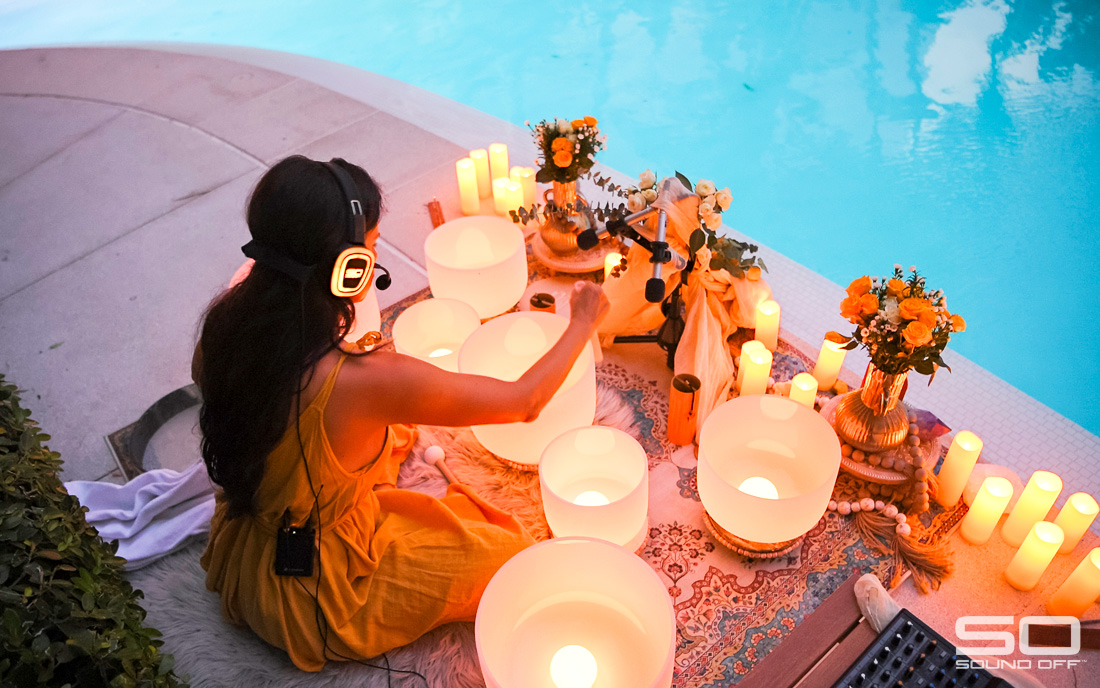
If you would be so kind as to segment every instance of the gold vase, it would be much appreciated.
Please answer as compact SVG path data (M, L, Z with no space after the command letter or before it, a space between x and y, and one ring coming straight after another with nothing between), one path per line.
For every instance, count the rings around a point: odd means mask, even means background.
M544 191L544 200L548 206L551 202L557 209L553 212L546 212L539 227L540 236L548 248L556 254L563 256L573 255L578 250L577 235L591 225L586 213L587 203L577 190L577 180L567 182L552 182L552 188Z
M877 452L898 446L906 439L909 424L907 411L900 402L904 392L908 373L886 374L872 364L868 365L862 388L846 393L837 407L835 419L835 430L841 439L852 446L866 452Z

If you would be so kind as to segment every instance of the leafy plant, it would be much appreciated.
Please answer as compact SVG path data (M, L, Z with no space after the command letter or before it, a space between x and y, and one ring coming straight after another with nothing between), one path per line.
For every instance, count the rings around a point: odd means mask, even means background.
M17 389L0 375L0 608L0 687L37 685L126 688L133 686L173 687L187 685L173 673L173 657L160 651L159 631L144 626L145 612L136 601L140 596L121 575L122 559L114 555L118 545L105 543L85 520L83 506L66 492L57 474L61 456L42 445L49 439L21 405Z
M536 181L542 183L574 181L587 174L595 163L595 156L598 151L602 150L606 142L606 136L600 133L598 122L594 117L587 116L573 121L558 118L544 120L531 127L535 142L539 150L539 168L536 174Z

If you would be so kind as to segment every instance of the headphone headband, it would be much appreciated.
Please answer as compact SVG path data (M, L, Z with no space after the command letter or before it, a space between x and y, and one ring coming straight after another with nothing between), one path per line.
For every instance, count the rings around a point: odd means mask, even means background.
M344 197L350 206L351 222L349 229L348 244L364 246L366 233L365 218L361 201L359 199L359 190L351 176L348 172L335 162L340 158L335 158L330 161L322 163L329 172L333 175L340 187Z

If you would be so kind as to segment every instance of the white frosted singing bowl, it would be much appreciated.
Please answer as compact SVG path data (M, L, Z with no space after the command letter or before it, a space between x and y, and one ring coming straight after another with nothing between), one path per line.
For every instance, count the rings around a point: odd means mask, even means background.
M755 543L782 543L802 536L814 526L826 510L840 467L840 443L833 429L822 416L803 405L771 394L735 398L719 406L708 416L700 433L697 483L701 500L707 512L717 525L739 538Z
M665 587L650 565L627 550L604 541L587 538L563 538L541 542L515 555L498 570L484 591L475 619L475 641L486 688L668 688L672 681L675 626L672 604Z
M506 312L518 302L527 287L527 265L523 233L517 225L503 218L484 216L471 216L456 219L445 223L429 234L424 243L426 265L431 293L438 298L451 298L461 300L473 306L482 320Z
M553 440L544 450L539 467L541 492L545 515L555 537L570 536L584 536L602 539L635 551L644 541L648 524L648 461L644 450L635 439L620 430L597 426L572 429Z
M588 342L561 386L535 421L474 426L473 433L486 449L521 468L536 470L543 451L552 440L568 430L592 424L595 415L596 391L593 350ZM522 311L503 315L484 324L468 337L459 354L459 372L482 375L509 381L516 380L538 360L561 336L569 323L564 317L546 312Z
M433 364L442 369L454 372L458 370L458 352L469 335L481 325L480 319L473 307L466 303L455 299L432 298L415 304L404 310L395 320L392 331L395 348L400 353L412 356Z

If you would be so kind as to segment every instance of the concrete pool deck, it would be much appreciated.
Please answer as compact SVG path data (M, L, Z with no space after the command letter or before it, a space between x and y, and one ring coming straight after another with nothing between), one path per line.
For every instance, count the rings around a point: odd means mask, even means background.
M293 152L324 159L339 155L367 167L383 186L387 201L379 260L393 272L394 287L378 296L383 307L427 286L422 244L431 227L425 203L437 197L448 220L460 216L453 163L469 149L500 140L509 145L512 162L535 159L528 130L384 76L321 60L265 50L187 44L144 44L119 47L64 47L0 52L0 372L24 390L24 402L53 437L50 444L65 460L63 479L123 480L104 436L134 421L158 398L190 382L189 363L200 314L242 261L239 247L248 239L242 211L250 188L271 163ZM986 460L1012 467L1025 480L1038 467L1059 472L1065 485L1062 498L1078 490L1100 495L1100 439L949 349L944 355L954 372L940 374L929 387L916 375L906 400L936 413L955 430L971 429L984 439ZM826 331L845 327L837 312L844 288L762 246L786 334L816 347ZM847 378L857 382L867 359L855 351L847 358ZM603 169L621 181L627 176Z

